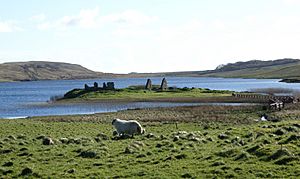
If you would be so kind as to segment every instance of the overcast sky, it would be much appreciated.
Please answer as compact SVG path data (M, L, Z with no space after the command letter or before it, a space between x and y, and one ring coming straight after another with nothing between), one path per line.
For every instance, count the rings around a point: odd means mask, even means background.
M0 0L0 63L16 61L51 61L75 63L96 71L120 73L135 72L153 72L203 70L213 69L220 64L257 59L268 60L283 58L300 58L300 0L42 0Z

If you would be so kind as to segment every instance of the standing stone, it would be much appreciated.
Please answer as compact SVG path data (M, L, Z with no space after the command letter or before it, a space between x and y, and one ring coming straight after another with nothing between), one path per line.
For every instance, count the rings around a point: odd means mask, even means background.
M96 82L94 82L94 88L98 88L98 83Z
M161 83L160 89L163 91L167 90L167 82L165 78L164 77Z
M114 82L107 82L107 89L110 90L114 90L115 89L114 84Z
M147 79L147 83L146 84L145 89L150 90L152 89L152 83L151 79Z
M107 89L107 86L105 82L103 84L103 89Z
M89 88L89 87L86 83L84 86L85 90L88 90Z

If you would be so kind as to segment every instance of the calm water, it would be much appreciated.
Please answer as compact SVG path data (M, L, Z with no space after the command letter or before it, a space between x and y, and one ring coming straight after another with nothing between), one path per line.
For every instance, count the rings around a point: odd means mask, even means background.
M72 114L86 114L100 112L106 112L122 110L131 108L154 107L159 107L191 105L187 103L152 103L148 102L138 103L125 103L117 104L106 103L84 104L71 104L67 105L59 104L48 104L47 102L51 96L61 96L66 92L74 88L83 88L83 84L89 84L91 87L96 80L101 87L103 82L111 81L115 82L116 88L122 88L131 85L138 85L145 84L147 78L124 78L120 79L103 79L81 80L67 80L45 81L23 82L0 83L0 118L9 118L29 116L61 115ZM184 77L168 77L167 80L169 86L186 87L191 87L240 91L246 91L255 88L281 88L300 89L300 84L295 84L279 83L278 80L270 79L242 79L206 78ZM151 78L153 84L160 84L162 78L157 77Z

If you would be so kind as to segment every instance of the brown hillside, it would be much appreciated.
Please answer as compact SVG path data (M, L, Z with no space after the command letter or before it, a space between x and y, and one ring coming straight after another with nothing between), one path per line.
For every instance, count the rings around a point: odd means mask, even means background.
M16 62L6 63L0 64L0 81L25 81L44 80L48 80L71 79L79 79L96 78L105 76L109 75L99 72L95 72L81 66L80 65L64 63L54 62L31 61L29 62Z

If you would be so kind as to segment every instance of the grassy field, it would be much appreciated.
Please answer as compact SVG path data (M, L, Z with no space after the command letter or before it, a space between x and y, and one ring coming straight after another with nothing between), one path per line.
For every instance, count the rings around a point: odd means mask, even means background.
M300 105L292 105L281 111L262 111L262 106L201 106L130 110L113 113L90 115L39 117L19 120L0 120L0 178L27 177L48 178L146 178L213 178L217 177L226 178L297 178L300 174L300 126L299 122L300 116ZM112 134L114 130L111 124L111 120L117 117L123 119L138 119L146 130L146 134L129 139L115 140ZM281 122L260 122L256 121L262 113L267 113L270 117L281 119ZM43 145L43 141L50 138L54 141L54 145Z

